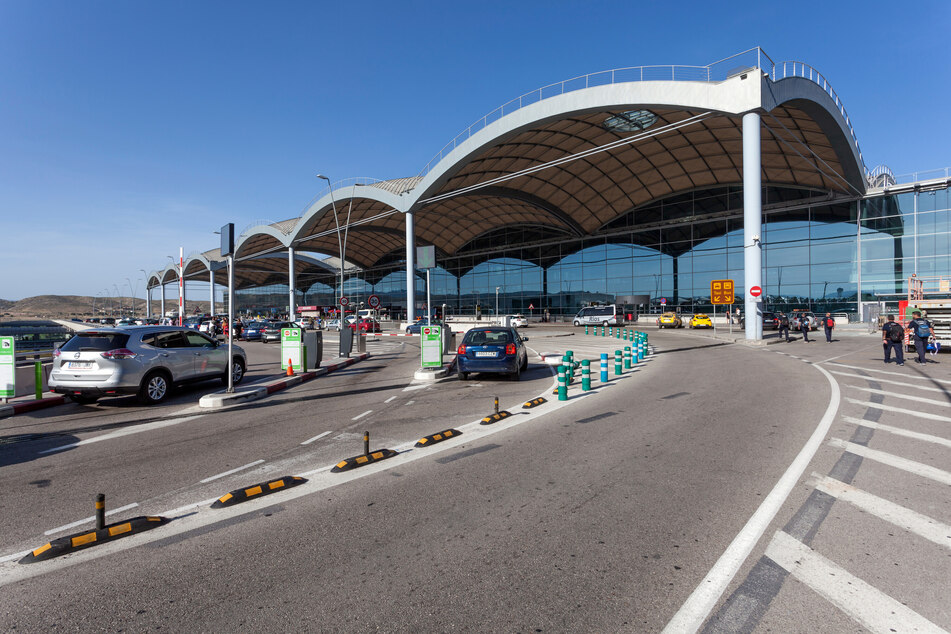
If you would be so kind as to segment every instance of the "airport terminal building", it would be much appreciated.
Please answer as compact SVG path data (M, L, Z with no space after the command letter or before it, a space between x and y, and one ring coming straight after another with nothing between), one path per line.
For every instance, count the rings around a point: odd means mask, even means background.
M333 306L343 294L354 304L376 294L392 314L412 319L426 302L425 274L415 266L416 246L435 246L436 268L430 271L432 304L446 304L449 314L507 313L571 315L592 302L637 301L645 311L711 312L710 281L727 278L736 280L738 306L748 313L799 308L863 315L863 307L905 298L910 275L944 292L951 267L951 173L947 170L896 178L884 165L868 170L844 104L825 77L802 62L774 62L759 48L704 66L654 66L617 69L579 77L527 93L481 118L451 141L417 175L393 180L352 179L333 183L298 217L246 228L237 239L235 254L236 308L260 312L304 305ZM215 249L185 258L184 281L224 285L226 262ZM148 283L150 303L166 300L166 285L179 285L178 265L151 272ZM747 337L759 338L759 331L747 321Z

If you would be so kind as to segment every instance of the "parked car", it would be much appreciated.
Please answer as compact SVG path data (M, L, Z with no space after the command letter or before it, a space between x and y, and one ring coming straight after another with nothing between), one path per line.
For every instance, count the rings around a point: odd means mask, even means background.
M115 327L127 327L137 325L135 320L128 318L122 318L115 323Z
M405 330L406 334L420 334L422 328L428 325L447 327L447 324L440 320L434 318L430 323L425 317L419 319L413 324L407 326Z
M268 322L254 321L246 325L243 329L241 334L241 338L246 341L260 341L262 338L262 333L268 325Z
M281 342L281 331L286 328L298 328L297 324L293 322L285 322L280 321L276 322L270 322L266 325L261 334L261 341L266 344L272 341Z
M657 323L660 328L683 328L683 322L679 315L673 312L664 312L658 319Z
M199 332L201 332L213 337L217 334L217 326L214 320L207 319L209 320L204 320L200 323L198 328Z
M771 329L776 330L779 326L779 318L775 313L771 312L763 312L763 329Z
M801 319L807 319L809 329L813 331L817 330L819 321L817 317L812 312L800 311L793 311L790 317L790 326L791 330L801 330Z
M315 328L315 322L314 318L310 317L302 317L295 322L303 329L310 330Z
M325 329L329 331L340 331L340 321L337 319L332 319L325 322Z
M696 328L712 328L713 326L711 318L707 314L699 313L694 315L691 319L689 323L689 328L693 329Z
M572 322L574 326L587 325L592 325L611 326L623 324L623 315L617 312L616 305L612 305L595 306L591 306L583 308L575 315Z
M362 319L357 322L355 322L348 324L351 329L355 331L359 330L360 332L371 333L382 333L382 328L378 321L371 319Z
M527 321L522 314L513 314L504 316L500 321L500 325L504 323L505 317L509 317L511 326L516 327L524 327L527 325Z
M524 343L529 340L520 336L515 328L507 327L470 328L457 351L457 364L459 380L466 380L471 372L505 373L515 380L519 380L521 372L527 369L527 351Z
M183 321L183 326L194 330L198 330L203 320L203 317L192 316L194 317L188 317Z
M175 385L216 378L227 384L228 349L206 335L187 328L174 326L139 326L133 328L88 330L77 333L59 349L55 350L49 381L50 388L78 403L91 403L104 396L135 394L146 404L159 403L166 398ZM248 363L243 348L233 346L233 384L241 383Z

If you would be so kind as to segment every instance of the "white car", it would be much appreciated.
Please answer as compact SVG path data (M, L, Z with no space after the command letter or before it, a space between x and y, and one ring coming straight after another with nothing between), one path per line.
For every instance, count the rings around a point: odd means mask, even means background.
M522 314L516 314L511 316L511 326L518 328L527 326L527 321Z

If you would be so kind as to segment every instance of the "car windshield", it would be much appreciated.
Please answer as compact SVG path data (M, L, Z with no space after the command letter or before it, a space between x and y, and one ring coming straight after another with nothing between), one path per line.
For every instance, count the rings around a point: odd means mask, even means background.
M77 334L63 344L60 350L64 352L97 351L107 351L126 347L130 335L122 333L111 333L85 332Z
M496 345L512 343L512 334L507 330L486 330L480 329L478 330L470 330L467 334L464 340L465 344L474 346L485 345Z

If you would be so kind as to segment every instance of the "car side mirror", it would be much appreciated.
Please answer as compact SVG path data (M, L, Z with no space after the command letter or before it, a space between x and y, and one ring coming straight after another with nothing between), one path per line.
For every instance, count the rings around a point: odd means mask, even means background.
M523 336L522 341L525 342L529 341L529 338L528 337L524 337Z

